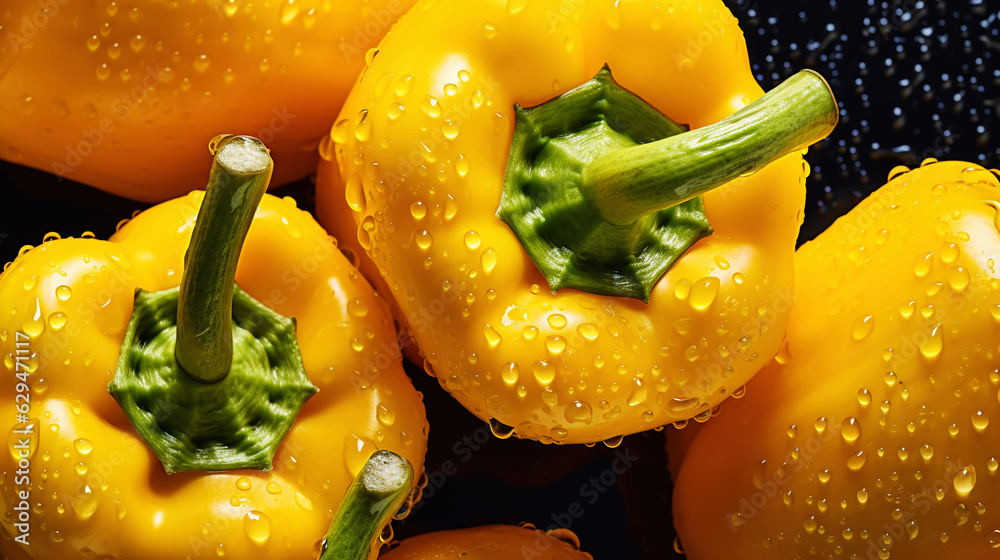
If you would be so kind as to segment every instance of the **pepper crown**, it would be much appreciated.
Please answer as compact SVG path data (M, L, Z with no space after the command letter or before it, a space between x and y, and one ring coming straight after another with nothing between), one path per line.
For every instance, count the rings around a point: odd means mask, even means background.
M254 138L225 136L212 142L214 159L209 182L185 259L185 269L180 287L152 293L137 289L133 310L121 348L118 365L109 390L146 443L156 453L168 473L187 471L217 471L247 468L270 470L274 453L307 399L317 391L307 376L298 346L295 321L277 314L238 288L234 282L239 255L256 209L268 185L273 164L264 145Z
M516 123L497 217L509 225L554 291L571 287L592 293L636 298L648 302L651 291L662 275L698 240L712 233L701 195L741 175L755 172L782 156L801 149L826 136L837 122L839 109L824 78L811 71L800 72L764 96L720 122L690 132L614 81L606 65L592 80L556 98L528 109L515 105Z

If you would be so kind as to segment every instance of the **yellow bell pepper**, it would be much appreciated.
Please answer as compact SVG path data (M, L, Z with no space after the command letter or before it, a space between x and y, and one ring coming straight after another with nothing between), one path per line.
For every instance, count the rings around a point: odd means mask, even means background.
M131 199L157 202L181 195L204 180L209 168L202 155L205 144L222 129L258 136L271 148L276 162L275 185L304 177L315 169L317 143L329 128L365 60L365 55L412 4L414 0L254 0L198 0L194 1L104 0L96 3L65 0L9 0L0 12L0 159L24 164Z
M592 556L580 550L580 544L575 534L565 529L557 529L544 532L530 525L520 526L493 525L463 529L443 531L421 535L404 540L400 545L380 557L386 560L507 560L513 558L523 558L531 560L592 560Z
M683 463L675 489L674 517L684 550L691 560L734 558L851 558L876 559L993 558L1000 547L998 452L993 437L1000 419L998 353L1000 329L1000 284L995 261L1000 257L1000 174L966 162L927 163L915 170L895 169L889 182L814 240L800 248L795 258L796 300L785 350L749 384L745 399L724 405L721 415L703 426Z
M264 194L272 165L262 144L242 136L219 140L207 194L197 191L151 208L131 220L108 241L84 238L55 239L25 250L0 275L0 331L6 386L14 389L0 405L9 450L0 455L0 508L4 533L17 540L17 550L37 560L106 557L143 560L225 556L232 558L307 558L358 472L376 449L395 449L421 472L428 428L421 399L402 370L387 308L309 214L296 208L294 201Z
M804 203L802 148L826 135L836 121L836 105L821 77L801 74L764 98L750 71L743 37L732 14L718 0L701 0L663 5L651 1L595 3L443 0L418 4L383 42L349 97L329 138L323 140L316 196L320 214L331 228L339 221L357 224L356 238L386 281L432 373L466 408L492 425L494 433L561 443L618 442L623 435L693 418L704 420L778 351L790 308L793 252Z

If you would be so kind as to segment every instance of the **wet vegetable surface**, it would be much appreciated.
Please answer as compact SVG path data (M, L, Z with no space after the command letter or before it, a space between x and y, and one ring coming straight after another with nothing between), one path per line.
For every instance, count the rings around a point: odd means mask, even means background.
M841 123L829 139L812 148L806 158L813 166L800 242L814 237L885 180L890 170L897 165L917 166L923 158L960 159L1000 168L1000 138L996 137L1000 99L1000 19L987 0L954 2L906 0L786 3L754 1L726 1L744 29L756 78L767 91L800 69L813 68L828 78L842 105ZM530 441L498 440L418 368L408 368L415 384L424 394L432 430L426 468L430 479L422 502L407 520L394 524L397 539L445 528L528 521L543 529L557 525L574 530L595 558L674 558L669 498L671 490L665 468L664 435L674 428L626 437L617 449L545 446ZM92 231L101 239L113 233L113 224L146 206L19 166L3 163L0 167L0 206L5 210L0 239L3 261L11 260L22 245L38 243L55 222L67 236ZM303 181L274 193L296 198L300 207L311 209L312 185Z

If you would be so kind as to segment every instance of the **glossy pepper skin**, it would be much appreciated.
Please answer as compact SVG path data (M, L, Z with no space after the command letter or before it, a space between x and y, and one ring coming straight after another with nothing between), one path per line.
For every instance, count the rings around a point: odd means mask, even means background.
M617 81L675 121L697 128L720 120L763 94L750 72L744 40L735 19L721 2L707 0L668 4L646 1L613 3L501 2L466 3L448 0L417 4L387 38L347 100L329 140L324 140L317 192L318 213L329 224L358 224L357 238L385 279L434 375L470 412L493 421L496 433L552 442L581 443L600 441L695 417L707 420L712 409L743 384L778 351L790 308L794 243L802 217L805 163L797 152L704 196L704 203L714 234L697 242L661 279L646 302L564 289L554 294L507 225L496 218L514 124L513 105L534 106L587 81L607 62ZM339 163L343 183L334 181Z
M338 246L351 258L353 263L379 294L384 295L389 302L392 315L396 322L400 347L404 357L412 363L422 367L424 358L413 336L407 329L407 323L399 307L391 296L392 292L387 283L372 260L358 241L358 224L354 221L355 217L347 203L342 190L332 185L342 185L338 167L323 160L316 173L316 184L332 186L316 190L316 218L338 241Z
M365 60L365 55L412 4L411 0L336 1L300 0L157 2L146 0L112 0L97 2L13 0L0 9L0 27L4 32L0 56L0 158L36 168L128 198L156 203L180 195L203 182L209 167L202 156L205 144L221 130L259 136L271 149L276 163L275 186L304 177L315 169L317 141L327 132Z
M749 384L746 397L703 426L684 462L674 492L675 521L685 552L693 560L728 558L901 558L912 560L939 558L993 558L1000 543L998 453L993 436L1000 413L997 337L1000 333L1000 284L995 259L1000 258L998 203L1000 178L976 165L962 162L925 163L922 167L900 174L815 239L801 247L796 256L796 301L785 350Z
M32 440L30 486L15 486L13 454L0 455L4 532L17 536L13 521L16 488L31 490L31 546L16 553L40 560L71 558L173 559L222 554L234 558L307 558L338 507L346 489L376 447L393 449L411 461L419 477L426 447L427 427L421 399L404 373L394 348L396 336L385 306L310 215L296 208L292 200L265 195L253 218L236 273L237 285L278 313L296 318L299 344L306 371L320 391L308 400L277 452L271 471L184 472L167 476L157 457L147 448L108 391L137 286L152 291L176 286L182 274L184 255L204 193L197 191L154 207L135 217L108 241L92 239L50 240L19 255L0 277L0 301L4 302L0 330L5 358L5 383L15 387L17 342L29 334L32 359L26 362L32 419L37 438ZM16 428L13 397L1 404L7 434Z
M524 527L500 525L492 525L465 529L442 531L409 538L379 557L389 560L447 560L452 559L485 560L503 560L523 557L544 560L589 560L593 556L579 550L580 544L576 536L567 530L558 530L546 533L529 525Z

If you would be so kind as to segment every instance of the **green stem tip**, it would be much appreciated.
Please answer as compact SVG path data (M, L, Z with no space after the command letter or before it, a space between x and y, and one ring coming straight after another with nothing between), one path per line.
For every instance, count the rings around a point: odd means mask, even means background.
M606 221L619 226L633 223L645 215L682 203L743 175L753 173L784 155L798 151L826 137L836 125L839 115L837 103L826 80L815 71L805 70L796 74L760 98L720 122L661 140L611 152L591 162L584 170L581 190L590 196Z
M401 456L389 450L379 450L372 455L350 486L323 542L319 560L367 560L376 554L378 550L374 546L383 530L406 499L413 483L414 471L410 462Z
M206 194L199 212L185 260L185 266L179 293L175 358L182 369L193 378L204 383L213 383L228 375L233 359L232 302L236 270L240 253L257 207L267 188L272 173L273 163L264 144L255 138L244 136L227 136L212 144L214 157Z

